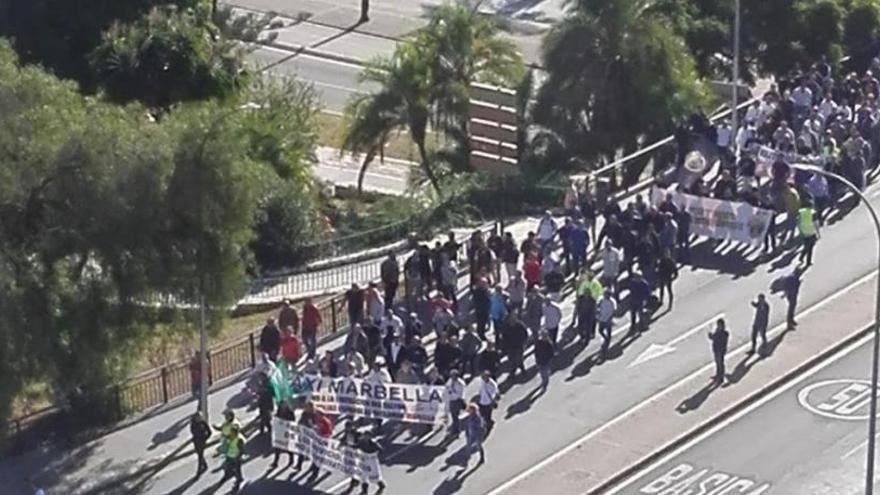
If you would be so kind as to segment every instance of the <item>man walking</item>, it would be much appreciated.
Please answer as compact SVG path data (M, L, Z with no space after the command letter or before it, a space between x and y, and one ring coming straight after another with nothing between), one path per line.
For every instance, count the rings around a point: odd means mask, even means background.
M314 359L316 355L317 343L317 334L322 322L322 317L320 311L314 303L313 298L309 297L304 302L302 318L302 340L306 350L309 359Z
M642 331L647 327L644 309L651 292L650 286L644 277L640 272L634 272L631 277L629 285L630 293L630 312L631 322L630 333L638 333Z
M716 323L716 327L714 331L709 333L708 336L712 344L712 350L716 367L716 374L714 378L715 382L719 384L723 383L725 375L725 356L728 346L729 334L726 328L726 324L724 318L719 318Z
M535 348L534 353L536 362L541 380L541 387L545 392L548 387L552 360L555 354L555 346L550 340L549 334L545 330L541 330L538 339L534 344Z
M542 317L543 321L543 329L547 331L551 341L555 344L557 343L558 332L562 317L562 312L560 306L549 297L544 300Z
M480 415L485 422L485 435L488 436L490 434L494 424L492 417L493 411L498 407L499 392L498 385L487 370L482 373L478 401Z
M801 287L801 271L799 268L795 268L795 270L783 280L783 292L788 304L786 321L789 329L794 329L797 325L795 318L796 310L800 287Z
M242 456L244 452L245 440L240 431L240 426L234 423L231 428L231 437L228 442L225 454L224 467L224 475L220 482L220 486L230 478L234 478L235 482L233 489L233 493L237 493L243 481L243 477L241 469L242 465Z
M603 340L601 354L601 358L605 357L610 346L612 334L613 319L617 309L617 304L613 296L613 292L610 288L605 290L605 293L597 304L597 309L598 331Z
M394 253L391 253L386 260L383 261L380 267L381 280L385 291L385 296L384 301L386 310L393 308L394 301L398 288L400 276L400 267Z
M798 229L803 241L803 248L798 261L808 266L812 265L813 250L819 237L819 228L817 219L814 216L814 210L809 203L805 203L798 211Z
M524 375L526 371L524 364L524 351L528 338L528 331L525 325L516 314L512 312L508 314L504 327L504 336L502 343L508 358L509 370L509 376L511 380L515 379L517 370L521 370Z
M770 309L769 304L766 300L764 293L758 295L757 300L750 303L755 308L755 312L751 337L751 349L748 354L754 354L756 351L757 336L761 336L762 346L762 350L767 344L766 334L769 321L769 315Z
M204 453L209 439L211 435L211 428L200 412L195 412L190 419L190 430L194 449L198 463L196 478L202 475L208 468Z

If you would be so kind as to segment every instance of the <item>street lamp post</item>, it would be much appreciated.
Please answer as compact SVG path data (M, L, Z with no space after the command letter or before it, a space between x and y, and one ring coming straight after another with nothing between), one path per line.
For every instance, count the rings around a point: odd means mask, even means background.
M738 91L739 73L740 51L741 10L740 0L735 0L734 38L733 56L732 93L731 138L733 141L735 152L736 150L736 138L738 131Z
M868 422L868 435L865 495L874 495L874 480L877 427L878 392L878 371L880 371L880 276L878 276L876 294L874 323L873 328L873 354L871 376L871 387L870 406ZM829 172L819 166L795 164L794 168L818 174L836 180L844 185L864 203L868 210L874 225L878 240L878 267L880 267L880 219L875 209L868 200L854 184L845 178L835 173Z

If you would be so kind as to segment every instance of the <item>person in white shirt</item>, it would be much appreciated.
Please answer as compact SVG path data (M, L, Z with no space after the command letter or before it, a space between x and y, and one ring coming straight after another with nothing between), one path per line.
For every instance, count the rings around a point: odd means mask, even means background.
M819 116L821 117L823 124L828 121L829 117L833 115L837 111L838 105L834 101L831 94L827 93L821 103L819 104L818 109Z
M548 254L552 245L552 242L557 234L558 230L558 225L551 213L548 209L539 222L537 229L537 237L542 255Z
M543 306L542 319L543 321L542 326L548 333L555 346L557 342L558 331L561 324L562 316L562 311L558 303L557 303L550 298L545 298Z
M384 339L387 336L390 328L393 332L394 335L402 335L403 325L402 319L398 316L389 308L385 313L380 322L380 331Z
M483 372L481 378L479 395L478 400L479 411L485 422L486 426L486 436L488 436L494 426L494 422L492 418L492 414L494 410L498 405L498 401L500 397L498 385L487 370Z
M611 342L613 321L617 308L617 304L614 299L610 290L606 289L602 297L597 303L597 311L598 331L603 340L601 354L602 358L606 355Z
M739 128L737 132L736 141L736 148L735 153L738 158L746 148L750 140L754 139L757 133L754 123L748 123L747 125Z
M379 322L383 316L385 305L384 299L380 292L376 283L374 282L370 282L367 294L367 310L371 323Z
M606 241L601 254L602 262L602 269L601 282L603 286L611 290L616 299L618 293L617 282L619 276L622 257L621 251L613 246L610 241Z
M728 149L731 143L731 137L732 131L731 124L729 120L725 119L723 123L716 128L716 143L719 149L724 150Z
M466 384L460 376L458 369L451 369L450 376L446 383L447 395L449 406L449 411L451 418L451 423L450 434L455 435L459 433L460 429L460 414L465 406L464 396Z
M796 111L803 112L808 112L812 106L813 100L813 93L806 84L806 80L802 79L799 86L794 89L791 93L791 99Z
M760 114L760 103L756 101L750 105L746 112L744 119L745 124L756 124Z

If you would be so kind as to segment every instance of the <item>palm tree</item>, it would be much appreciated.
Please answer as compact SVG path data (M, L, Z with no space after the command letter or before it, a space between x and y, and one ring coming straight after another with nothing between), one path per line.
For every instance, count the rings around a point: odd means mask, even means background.
M539 92L534 116L544 131L549 131L566 151L569 160L593 162L599 158L612 158L617 152L634 151L645 138L656 138L670 130L673 118L683 115L705 102L705 91L697 78L694 63L683 43L652 8L653 0L572 0L568 6L570 15L552 29L545 40L543 58L549 76ZM644 165L626 172L630 181L641 172Z
M468 133L468 105L470 84L476 81L505 85L517 84L524 71L522 59L514 44L501 36L495 23L460 4L446 4L436 10L427 26L411 38L401 43L391 59L380 59L369 64L362 75L362 80L378 83L383 89L374 94L357 96L347 107L348 126L343 144L343 151L365 154L359 177L359 189L367 169L376 156L380 156L389 136L407 129L419 151L421 166L435 190L440 191L434 162L443 161L458 169L467 169ZM454 144L450 149L429 153L425 142L428 122Z
M358 180L358 191L362 188L363 179L370 164L376 157L381 155L390 135L407 130L418 149L422 169L436 192L440 193L440 185L429 161L426 140L431 100L431 78L429 60L424 46L415 40L407 40L400 44L391 58L380 58L369 63L360 76L361 82L368 81L378 83L382 89L377 93L356 96L346 107L348 126L345 133L342 149L355 154L364 153L365 157L360 170Z

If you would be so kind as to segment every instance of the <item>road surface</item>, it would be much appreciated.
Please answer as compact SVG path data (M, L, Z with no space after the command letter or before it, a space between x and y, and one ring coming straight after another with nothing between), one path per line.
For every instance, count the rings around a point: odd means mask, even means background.
M608 495L668 495L685 493L793 495L852 495L864 493L869 384L866 380L871 360L871 342L868 338L812 370L770 396L686 445Z
M676 286L676 306L671 312L661 315L648 332L636 339L622 340L627 321L618 321L611 359L599 365L593 358L598 345L594 342L585 350L572 346L560 357L548 391L542 395L536 393L537 379L532 367L526 383L501 382L505 392L497 412L498 424L486 443L487 463L479 468L463 470L459 464L462 438L449 439L441 431L416 439L404 433L385 446L384 473L392 493L487 493L586 435L711 362L705 333L713 320L723 313L731 330L731 349L747 342L752 313L748 303L758 292L768 292L772 283L790 271L791 253L760 260L754 251L743 252L733 246L704 243L695 249L694 266L685 268ZM809 307L872 271L874 240L863 209L853 213L827 227L816 251L816 265L807 272L801 294L801 307ZM260 456L266 441L254 438L252 446L255 456L245 466L246 477L254 481L242 493L266 494L297 493L287 480L288 474L266 473L270 458ZM188 482L194 466L182 461L147 482L142 489L148 493L169 493ZM337 493L345 489L342 477L334 475L312 486L317 491ZM194 483L186 493L211 493L216 476L211 475ZM783 321L785 305L773 296L771 327ZM654 346L672 347L674 351L658 355L651 350ZM566 314L571 310L571 297L564 302ZM627 448L620 444L609 448Z

